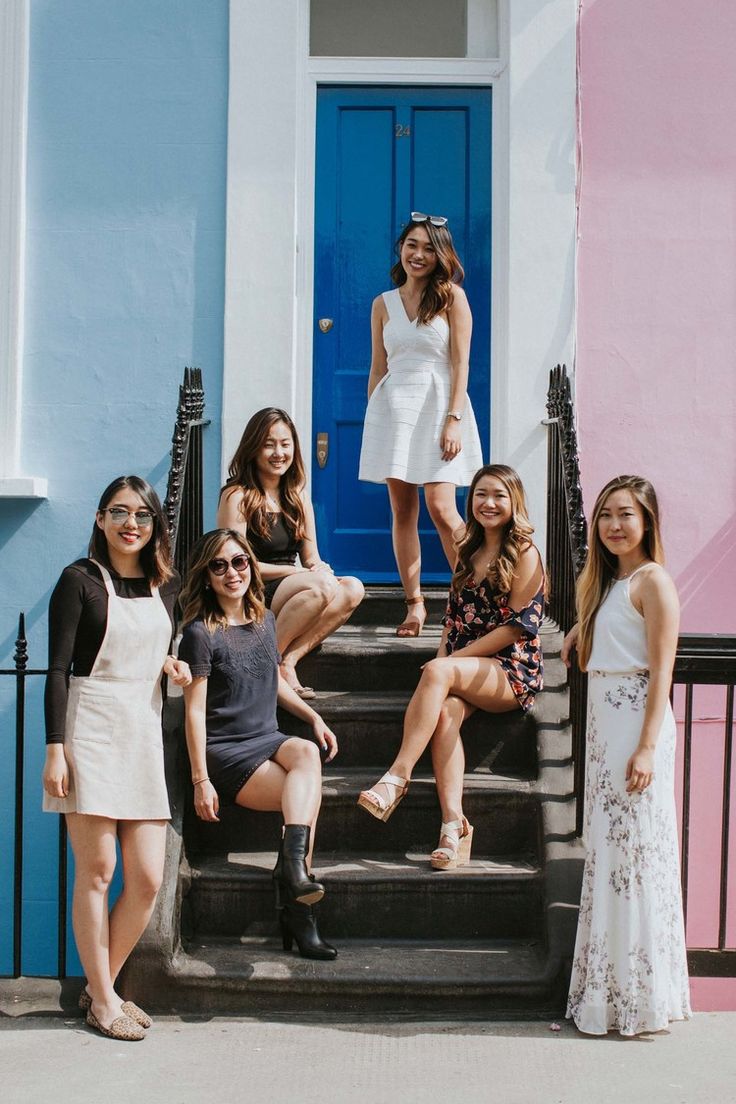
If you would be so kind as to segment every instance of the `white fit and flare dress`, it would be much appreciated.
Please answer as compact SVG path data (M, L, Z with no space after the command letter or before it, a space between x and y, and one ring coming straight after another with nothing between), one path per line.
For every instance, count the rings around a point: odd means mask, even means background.
M586 853L581 900L567 1012L582 1032L598 1035L614 1029L626 1036L665 1029L670 1021L691 1017L680 881L680 869L674 789L676 727L671 707L667 706L656 745L654 779L642 794L626 793L625 768L639 741L649 685L644 619L630 601L630 582L634 575L614 583L596 615L589 670L584 837Z
M437 316L426 325L409 320L398 289L382 293L388 316L382 333L389 369L374 389L366 410L359 469L359 479L377 483L393 477L419 486L431 482L445 482L467 487L483 461L478 431L470 400L466 400L462 421L462 450L452 461L442 461L440 440L448 414L451 390L450 337L449 325L443 316Z

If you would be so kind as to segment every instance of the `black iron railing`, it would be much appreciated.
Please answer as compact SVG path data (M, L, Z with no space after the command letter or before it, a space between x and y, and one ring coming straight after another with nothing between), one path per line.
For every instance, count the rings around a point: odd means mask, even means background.
M569 378L564 364L551 369L547 402L548 451L547 530L546 559L549 585L548 612L566 634L576 621L575 600L575 583L584 563L587 547L587 527L583 509L574 408ZM587 675L579 671L574 655L568 678L570 698L570 718L573 742L574 788L576 799L576 831L582 832L585 758L585 741L587 702Z
M210 423L202 417L205 405L201 369L186 367L183 382L179 389L179 400L172 442L171 463L164 507L171 535L176 565L181 574L192 544L202 534L203 498L202 429ZM29 669L24 613L20 613L12 668L0 670L0 675L15 677L15 769L14 824L13 937L13 977L21 976L23 942L22 921L24 833L24 788L26 680L31 677L47 675L47 669ZM59 816L57 910L58 933L57 956L57 977L66 977L67 915L67 838L65 818Z
M684 687L681 861L684 913L687 921L691 841L692 758L694 729L694 686L723 687L725 693L723 717L708 717L708 739L715 738L713 723L723 722L723 765L722 769L718 923L717 947L689 948L688 961L691 974L695 976L736 976L736 947L727 947L727 931L730 853L731 800L733 774L734 687L736 683L736 636L684 634L680 637L673 678L673 693L679 685ZM716 845L708 847L709 861L716 852ZM712 801L717 802L718 796L714 791Z
M171 463L164 506L169 526L177 571L183 575L190 548L203 533L203 429L210 421L203 419L205 404L201 370L197 368L186 368L179 392L179 401L172 440Z

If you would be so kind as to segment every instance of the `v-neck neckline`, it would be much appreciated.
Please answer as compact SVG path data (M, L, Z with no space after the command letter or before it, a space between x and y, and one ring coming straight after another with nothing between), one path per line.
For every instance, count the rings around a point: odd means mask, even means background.
M400 289L396 288L396 292L400 302L402 310L408 323L415 326L418 320L418 314L414 319L410 319L405 305L402 297L400 293Z

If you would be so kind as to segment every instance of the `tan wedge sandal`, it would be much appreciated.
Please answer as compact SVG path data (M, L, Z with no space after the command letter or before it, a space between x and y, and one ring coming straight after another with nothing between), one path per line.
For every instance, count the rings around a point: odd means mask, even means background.
M385 822L392 814L407 792L409 784L408 780L386 772L375 785L383 785L394 791L393 799L385 797L374 788L360 792L358 799L358 804L376 818Z
M441 824L440 841L444 837L450 841L450 846L439 846L431 853L430 864L433 869L440 870L446 870L469 864L472 844L473 828L464 816L461 820Z
M426 616L426 608L423 595L417 597L405 599L405 604L407 607L407 618L396 628L396 636L406 638L413 638L418 637L423 627ZM411 607L416 606L421 604L424 608L425 612L425 617L422 621L418 620L416 615L411 615Z

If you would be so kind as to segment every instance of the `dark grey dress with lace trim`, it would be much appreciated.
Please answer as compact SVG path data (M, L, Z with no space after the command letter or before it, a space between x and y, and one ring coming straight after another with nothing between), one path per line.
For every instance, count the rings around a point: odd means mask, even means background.
M281 744L290 737L279 732L276 716L279 654L276 642L274 615L268 610L264 623L219 628L212 634L200 619L185 626L178 657L189 663L193 677L207 677L206 727L207 731L206 751L208 774L221 800L231 801L260 765L273 757Z

